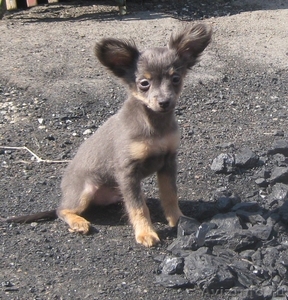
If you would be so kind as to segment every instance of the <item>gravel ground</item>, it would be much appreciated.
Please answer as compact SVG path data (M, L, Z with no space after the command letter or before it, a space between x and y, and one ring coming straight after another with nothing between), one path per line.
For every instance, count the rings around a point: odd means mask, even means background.
M288 112L287 106L288 94L288 35L287 31L288 5L286 1L212 1L186 1L136 2L130 4L128 0L128 16L118 17L117 7L96 1L76 3L70 2L38 6L31 9L8 12L0 22L1 37L0 100L0 163L2 175L0 179L0 217L30 213L55 208L60 198L60 180L66 163L75 153L79 145L111 115L115 113L125 98L125 88L101 67L94 57L93 48L95 42L103 37L121 37L134 39L140 48L165 45L172 31L186 22L204 21L213 27L213 41L188 77L176 112L182 135L179 157L179 169L178 182L180 205L184 213L201 221L205 220L205 213L197 211L199 203L211 201L213 191L224 186L239 194L243 201L257 198L259 189L248 172L235 176L217 175L209 169L213 159L233 144L234 151L248 146L259 155L265 153L280 132L287 138ZM166 289L155 284L155 274L158 265L153 258L166 252L166 248L175 239L176 231L168 228L159 206L157 190L154 177L144 181L144 188L149 198L148 205L155 225L163 242L150 250L137 245L121 204L95 210L90 217L95 229L91 235L83 236L69 233L65 224L59 220L22 225L1 223L0 285L0 299L159 299L217 299L216 295L208 295L197 289ZM39 162L25 149L4 149L4 147L27 147L44 160L64 160L57 163ZM229 295L221 295L219 299L231 299Z

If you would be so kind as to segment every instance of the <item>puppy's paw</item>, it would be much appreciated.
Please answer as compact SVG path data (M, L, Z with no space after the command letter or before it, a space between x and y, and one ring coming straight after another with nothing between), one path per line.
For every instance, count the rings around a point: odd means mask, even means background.
M137 243L144 245L146 247L150 247L156 245L160 240L156 232L151 230L144 230L135 234Z
M166 216L166 218L170 227L174 227L176 226L178 221L181 216L184 216L180 210L179 208L178 210Z
M82 234L88 234L90 227L90 223L85 219L79 216L75 215L76 216L71 217L69 221L69 227L70 225L69 231L72 232L78 232Z

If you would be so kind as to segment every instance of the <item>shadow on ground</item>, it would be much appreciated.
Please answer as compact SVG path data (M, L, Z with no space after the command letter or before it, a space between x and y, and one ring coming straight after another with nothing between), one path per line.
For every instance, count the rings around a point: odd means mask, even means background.
M103 21L116 20L148 20L165 18L170 17L185 21L201 20L213 17L227 16L247 11L287 9L288 5L287 1L266 1L254 0L250 1L216 0L212 1L206 0L201 1L199 0L194 1L184 0L178 1L166 0L164 4L153 0L149 1L140 0L132 1L127 0L127 6L128 14L123 16L119 16L119 10L116 1L94 1L90 0L82 1L70 1L66 0L55 4L43 4L35 7L6 12L4 18L11 19L20 19L29 22L63 22L67 21L71 22L91 20Z

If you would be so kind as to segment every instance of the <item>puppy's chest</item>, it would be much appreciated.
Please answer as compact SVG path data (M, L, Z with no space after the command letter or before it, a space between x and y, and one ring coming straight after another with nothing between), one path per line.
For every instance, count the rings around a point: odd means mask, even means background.
M139 161L137 165L138 165L138 170L142 176L144 178L149 176L160 170L169 160L170 159L169 155L158 155L156 156L152 156L147 158L143 161Z
M141 160L143 161L150 157L165 155L169 153L175 153L179 147L180 139L180 135L178 131L173 132L161 137L151 137L140 140L132 141L130 144L129 149L130 155L133 160Z
M162 137L153 137L131 142L129 149L130 157L134 160L138 162L145 175L148 175L160 169L164 164L167 159L169 159L169 154L174 154L177 150L179 146L180 140L180 135L178 131L176 131L166 135Z

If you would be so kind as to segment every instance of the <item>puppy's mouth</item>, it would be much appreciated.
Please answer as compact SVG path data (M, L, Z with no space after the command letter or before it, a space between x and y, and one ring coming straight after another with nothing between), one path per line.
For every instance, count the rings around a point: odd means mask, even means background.
M164 113L168 113L174 110L174 107L170 107L172 108L163 109L159 110L159 113L166 114Z

